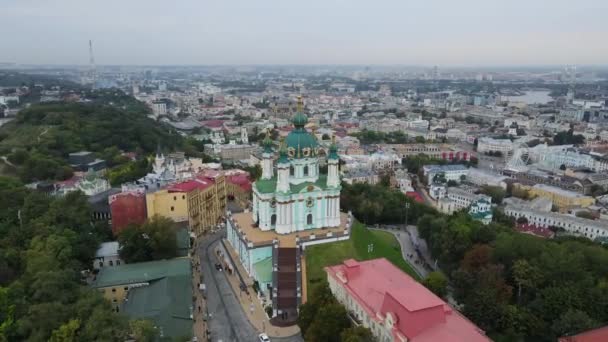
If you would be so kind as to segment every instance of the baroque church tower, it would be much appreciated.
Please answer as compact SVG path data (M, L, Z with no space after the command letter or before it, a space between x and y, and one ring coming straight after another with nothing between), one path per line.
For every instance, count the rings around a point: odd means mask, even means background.
M262 177L253 185L253 219L262 231L274 230L277 234L285 234L312 229L335 227L340 226L340 185L337 148L333 139L327 155L328 174L321 174L319 170L319 162L320 146L316 137L308 132L305 127L308 121L307 117L303 112L302 98L298 98L298 109L292 120L294 128L280 144L279 157L274 166L273 159L274 155L273 144L268 134L263 142L262 167Z

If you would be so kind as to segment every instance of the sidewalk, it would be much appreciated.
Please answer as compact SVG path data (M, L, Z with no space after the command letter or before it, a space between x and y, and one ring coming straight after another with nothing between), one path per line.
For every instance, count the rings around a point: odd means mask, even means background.
M261 303L251 285L246 286L248 294L240 289L240 283L239 276L234 272L231 274L227 272L223 272L228 279L234 293L238 298L241 305L249 320L257 331L264 332L272 338L290 337L300 333L300 328L296 325L288 327L278 327L271 325L270 321ZM232 265L236 268L243 278L249 278L244 281L250 285L254 282L248 275L243 267L240 263L236 262L237 265ZM226 250L231 256L233 260L240 260L228 242L225 241Z
M195 241L191 254L192 273L193 303L193 337L196 337L199 342L207 341L207 333L206 335L207 326L204 320L204 315L206 311L206 304L199 287L201 280L200 263L197 251L198 243Z

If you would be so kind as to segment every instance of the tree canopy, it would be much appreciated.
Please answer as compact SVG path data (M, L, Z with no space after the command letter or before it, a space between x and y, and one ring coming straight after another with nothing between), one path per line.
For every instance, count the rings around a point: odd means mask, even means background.
M437 258L442 269L449 277L455 300L462 305L464 314L497 340L555 341L558 336L575 333L608 322L608 267L608 249L589 241L571 237L548 240L514 231L510 225L492 223L487 226L471 219L463 212L450 217L425 215L418 222L419 233L427 242L433 257Z
M359 183L351 185L344 184L341 193L341 208L347 211L352 211L355 217L366 224L400 224L405 222L406 216L409 222L414 222L423 214L435 212L432 208L423 204L413 201L400 191L386 187L380 184L374 185ZM406 212L406 203L409 203L409 208Z
M0 210L0 341L70 341L125 340L129 331L127 320L113 311L111 304L96 291L82 284L80 270L91 268L93 256L98 245L105 237L110 228L102 224L93 224L90 219L91 209L83 194L79 192L70 193L63 197L53 198L26 189L16 181L0 177L0 197L4 199Z
M176 232L173 227L174 223L169 219L160 216L156 216L141 225L131 224L119 232L118 239L121 247L119 252L121 259L128 263L174 258L177 254L177 247Z
M202 144L192 139L183 138L172 128L148 117L149 110L144 104L117 90L102 90L83 94L92 101L85 103L66 103L36 104L20 111L15 120L0 127L0 155L4 155L19 168L19 175L25 181L54 179L63 180L71 177L72 173L67 161L69 153L85 150L96 153L98 157L106 160L109 167L126 164L129 160L120 154L124 151L135 152L143 158L156 150L159 145L167 150L183 150L188 156L204 157ZM135 176L141 173L134 172L127 175Z

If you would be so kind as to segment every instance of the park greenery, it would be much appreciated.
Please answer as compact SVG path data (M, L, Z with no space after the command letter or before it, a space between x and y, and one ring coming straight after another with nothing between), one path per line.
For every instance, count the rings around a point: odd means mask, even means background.
M584 136L579 134L575 136L573 129L569 129L568 131L563 131L559 132L553 136L553 145L567 145L572 144L574 145L583 144L585 140Z
M120 231L118 238L121 248L119 252L121 259L128 263L132 263L164 259L169 259L177 256L177 240L173 221L167 218L159 216L155 216L141 225L131 224Z
M383 184L373 185L360 183L351 185L347 184L343 184L341 195L341 208L346 211L351 211L356 218L366 224L403 224L406 220L410 223L416 222L418 218L425 214L434 212L434 209L428 206L412 200L400 191L381 185Z
M449 278L455 300L459 303L464 314L484 330L496 341L555 341L557 337L578 332L605 324L608 320L608 249L581 238L561 238L549 240L515 232L512 228L513 220L505 220L485 226L464 213L459 213L453 216L424 215L418 222L419 233L428 243L432 256L437 259L441 268Z
M398 131L387 133L369 130L364 129L360 132L351 134L353 136L359 139L360 143L365 145L372 144L378 144L382 143L393 144L404 144L410 142L410 140L407 135L400 131ZM424 142L424 138L423 140L420 142Z
M114 312L110 304L99 292L89 288L81 281L81 270L91 269L93 257L99 243L107 239L110 231L105 223L91 222L91 209L84 195L79 192L70 193L63 197L50 197L27 189L13 178L0 177L0 198L4 199L0 210L0 341L107 341L126 340L130 332L128 319Z
M327 283L320 283L311 296L309 296L307 302L300 307L298 322L302 335L307 342L325 341L330 342L364 342L371 341L373 337L370 330L362 326L356 327L352 326L347 311L344 306L335 299L330 290Z
M115 184L140 177L148 170L144 160L161 146L165 150L183 150L188 156L205 157L202 144L193 139L184 138L171 128L148 117L149 110L144 104L117 90L88 92L84 95L92 101L84 103L54 103L33 105L18 112L16 119L0 127L0 155L7 157L9 161L17 167L17 174L25 182L40 180L63 180L72 177L72 170L67 161L69 153L85 150L94 152L98 157L106 160L110 169L110 180ZM140 162L131 162L122 152L136 152Z

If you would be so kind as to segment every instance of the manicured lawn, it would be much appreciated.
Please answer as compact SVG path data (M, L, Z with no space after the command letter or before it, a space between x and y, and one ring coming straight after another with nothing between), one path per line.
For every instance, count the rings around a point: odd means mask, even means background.
M309 292L317 284L326 280L326 276L323 268L327 266L336 265L347 259L353 258L359 261L383 257L387 259L414 278L419 280L418 276L410 265L402 258L400 246L397 240L391 233L367 229L362 223L354 222L350 240L340 242L311 246L306 249L307 275L308 286ZM368 246L373 243L373 251L368 253Z

